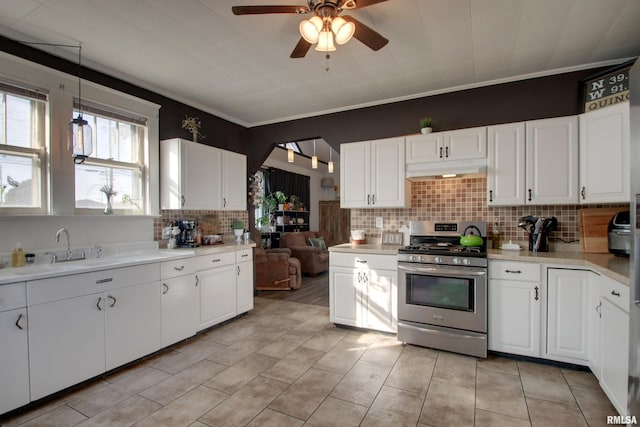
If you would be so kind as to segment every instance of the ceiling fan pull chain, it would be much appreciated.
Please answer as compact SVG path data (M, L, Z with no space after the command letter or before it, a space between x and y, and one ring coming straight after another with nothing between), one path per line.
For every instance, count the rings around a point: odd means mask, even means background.
M329 72L330 68L328 63L330 58L330 54L327 53L325 57L326 66L325 71Z

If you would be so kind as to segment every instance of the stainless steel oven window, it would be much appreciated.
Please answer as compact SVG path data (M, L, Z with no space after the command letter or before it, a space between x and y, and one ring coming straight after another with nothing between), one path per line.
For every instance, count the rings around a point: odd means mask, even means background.
M450 309L471 312L475 312L475 280L472 278L429 276L426 275L406 273L407 304Z

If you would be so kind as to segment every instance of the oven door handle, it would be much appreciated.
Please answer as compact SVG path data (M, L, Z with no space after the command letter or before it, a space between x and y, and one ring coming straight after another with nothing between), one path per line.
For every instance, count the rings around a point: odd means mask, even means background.
M486 270L476 270L471 268L453 269L448 269L445 267L425 267L412 265L410 267L399 264L397 269L414 273L427 273L431 275L444 276L449 277L472 276L477 277L486 276L487 273Z

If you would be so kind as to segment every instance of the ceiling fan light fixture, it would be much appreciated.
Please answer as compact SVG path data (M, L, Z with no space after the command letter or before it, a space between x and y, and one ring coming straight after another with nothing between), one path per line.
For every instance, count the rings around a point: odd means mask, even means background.
M319 34L323 27L323 22L321 18L317 16L313 16L312 18L303 20L300 24L299 29L301 36L308 42L312 44L318 43Z
M340 45L347 43L351 39L354 34L355 30L355 24L347 21L341 17L337 17L332 21L331 26L332 30L335 35L335 42Z
M315 48L316 51L320 51L325 52L335 51L336 49L334 42L333 35L332 31L328 30L324 30L320 32L318 42Z

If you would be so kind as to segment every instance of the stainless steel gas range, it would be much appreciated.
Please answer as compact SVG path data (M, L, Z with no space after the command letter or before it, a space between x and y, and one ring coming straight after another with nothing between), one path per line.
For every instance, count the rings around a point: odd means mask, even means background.
M449 221L411 221L410 226L410 244L398 251L398 341L480 357L487 357L487 283L486 222L482 221L461 222ZM460 245L460 235L472 235L483 237L480 246L469 247Z

